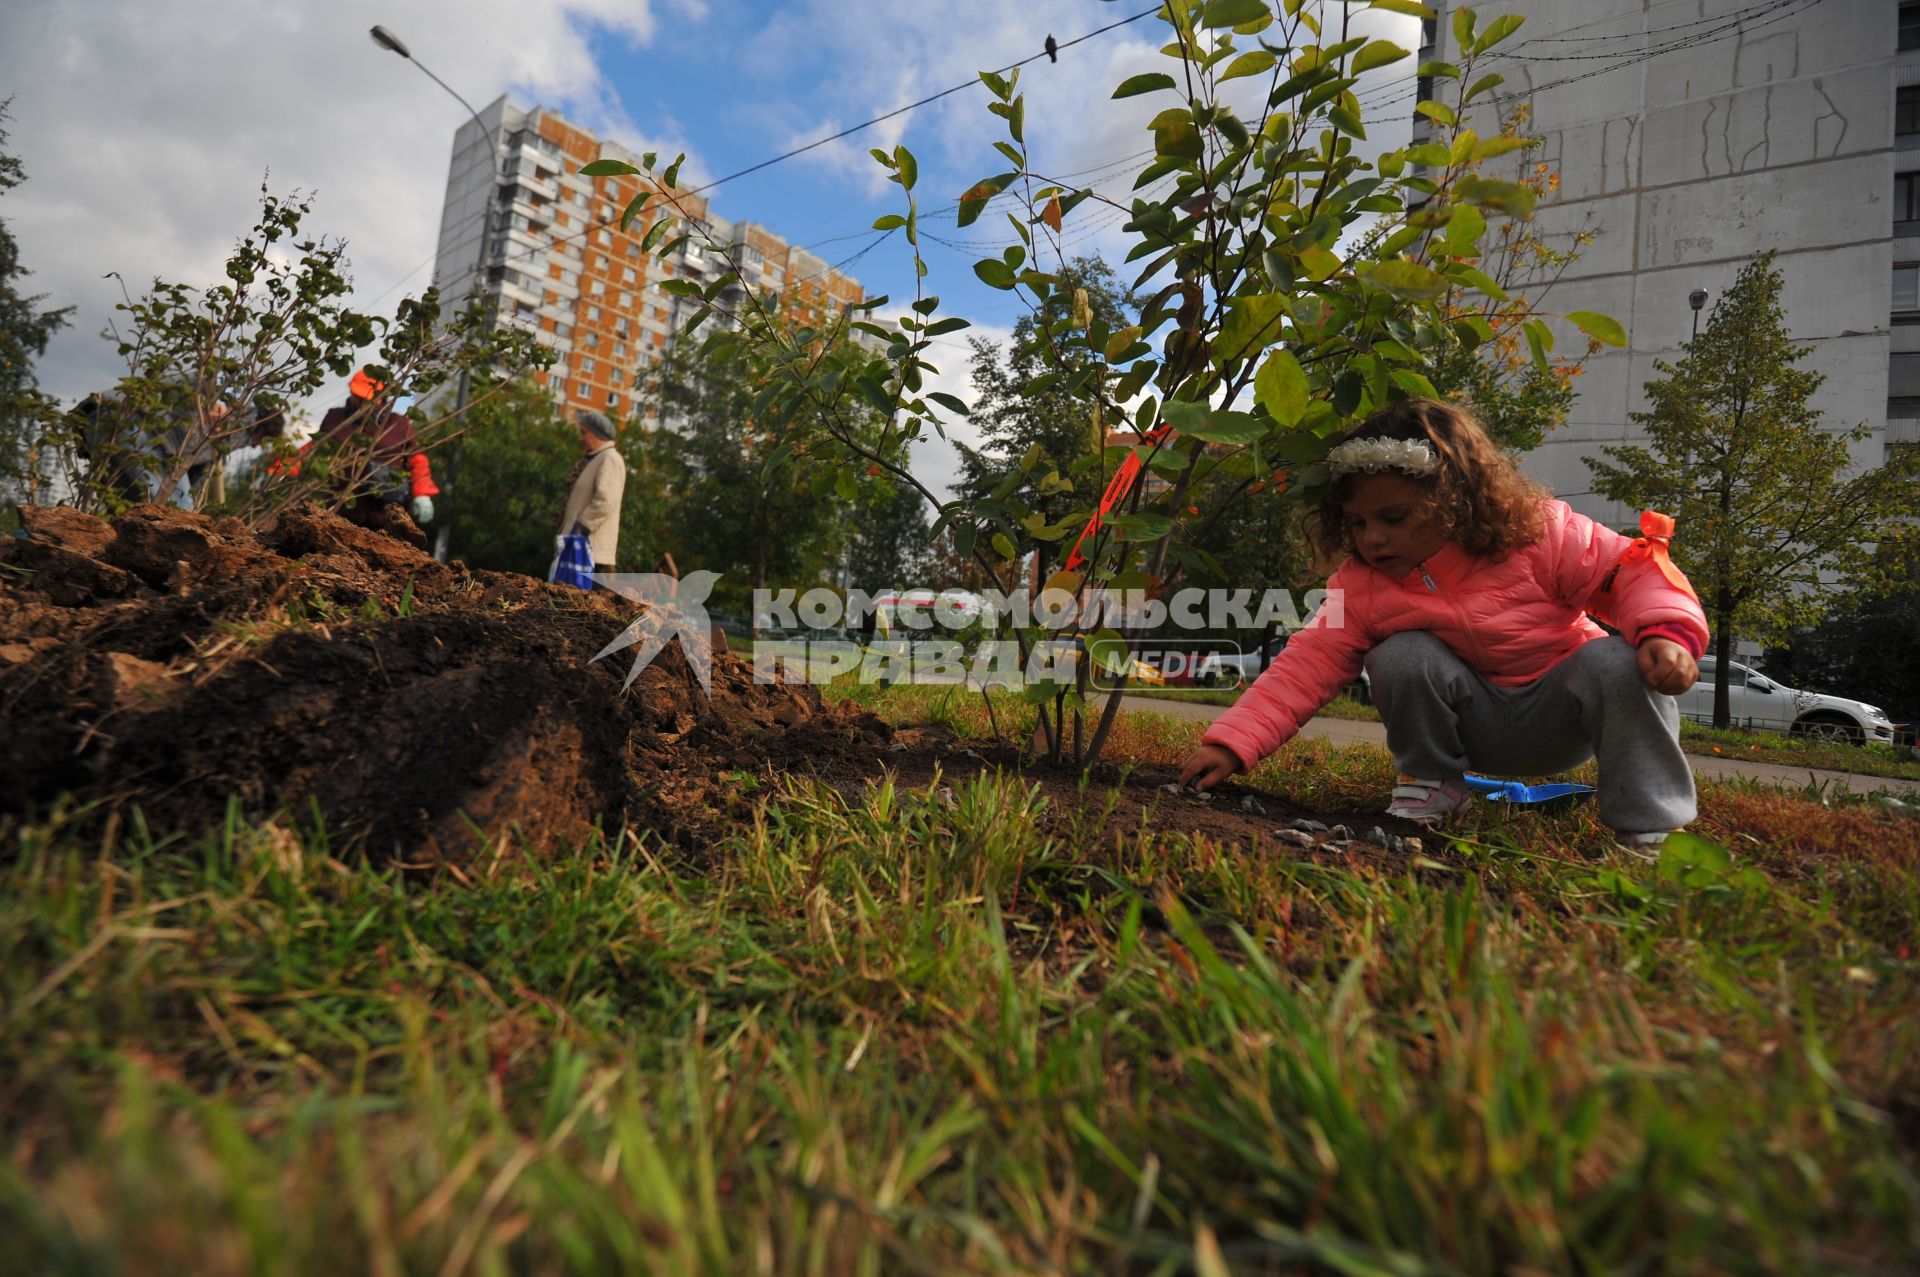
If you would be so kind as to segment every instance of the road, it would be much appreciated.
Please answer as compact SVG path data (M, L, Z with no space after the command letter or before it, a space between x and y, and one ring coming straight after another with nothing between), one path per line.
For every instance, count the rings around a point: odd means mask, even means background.
M1920 797L1920 782L1722 757L1689 754L1696 776L1703 779L1743 778L1791 788L1804 788L1811 779L1822 784L1834 784L1855 793L1863 794L1881 790ZM1365 743L1385 746L1385 729L1378 721L1316 718L1307 721L1300 734L1344 744ZM1124 701L1125 709L1181 718L1211 720L1227 707L1170 698L1127 696Z

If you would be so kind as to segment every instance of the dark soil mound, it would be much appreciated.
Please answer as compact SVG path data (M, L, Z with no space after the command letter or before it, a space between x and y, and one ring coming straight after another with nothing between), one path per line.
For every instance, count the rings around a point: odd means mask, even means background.
M414 545L315 511L290 511L260 534L231 522L149 505L108 524L64 508L23 509L27 537L0 543L0 814L41 813L64 796L108 811L135 802L154 830L193 835L220 824L234 798L252 818L282 810L380 858L463 860L515 829L535 848L567 844L599 826L649 828L693 846L704 840L729 799L722 775L776 758L821 755L876 758L891 733L876 718L824 708L814 688L756 685L746 664L717 654L710 702L672 644L622 693L626 659L591 660L631 619L631 607L614 598L435 562Z

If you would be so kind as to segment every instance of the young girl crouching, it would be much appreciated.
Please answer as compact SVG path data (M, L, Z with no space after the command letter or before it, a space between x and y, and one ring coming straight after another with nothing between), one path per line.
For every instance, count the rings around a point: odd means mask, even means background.
M1679 745L1677 695L1693 685L1709 633L1698 598L1656 534L1632 541L1578 514L1526 478L1469 414L1448 404L1416 398L1376 412L1327 456L1334 482L1309 521L1309 537L1327 560L1344 559L1328 581L1329 601L1232 708L1215 720L1182 770L1182 780L1204 790L1272 753L1365 668L1400 777L1387 812L1434 828L1469 800L1465 771L1528 775L1561 772L1597 756L1599 817L1630 847L1651 848L1696 815L1693 773ZM1593 616L1621 631L1609 636ZM1642 526L1661 532L1657 515Z

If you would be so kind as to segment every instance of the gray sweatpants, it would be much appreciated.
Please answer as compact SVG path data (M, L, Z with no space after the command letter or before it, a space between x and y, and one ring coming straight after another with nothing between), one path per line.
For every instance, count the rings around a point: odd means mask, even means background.
M1598 757L1598 804L1600 820L1617 831L1632 833L1672 830L1687 825L1696 815L1695 779L1678 739L1679 712L1675 698L1649 689L1636 666L1636 652L1623 638L1609 637L1587 643L1536 681L1519 687L1495 687L1429 632L1403 632L1375 646L1365 658L1372 694L1386 728L1388 747L1400 772L1420 779L1443 780L1470 770L1518 777L1561 772Z

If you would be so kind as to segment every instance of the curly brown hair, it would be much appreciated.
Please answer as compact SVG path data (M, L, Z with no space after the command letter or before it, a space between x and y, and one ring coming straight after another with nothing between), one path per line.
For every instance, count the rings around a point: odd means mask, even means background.
M1378 438L1427 442L1433 449L1440 465L1431 476L1413 477L1430 491L1421 515L1432 518L1445 537L1471 554L1501 558L1514 549L1535 542L1544 533L1546 488L1520 473L1511 458L1489 436L1471 412L1450 404L1426 398L1410 398L1376 411L1343 440ZM1324 564L1331 565L1356 553L1343 508L1358 475L1344 475L1331 484L1317 509L1309 511L1306 526L1309 543Z

